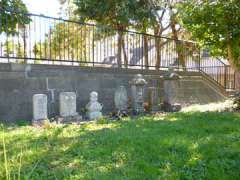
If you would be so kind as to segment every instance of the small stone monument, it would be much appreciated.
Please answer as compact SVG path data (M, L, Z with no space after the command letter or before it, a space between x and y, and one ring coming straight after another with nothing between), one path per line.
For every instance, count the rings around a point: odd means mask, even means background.
M114 96L114 101L116 109L121 112L126 112L128 107L128 100L127 91L125 87L123 86L119 86L116 90Z
M88 117L90 120L99 119L102 117L102 113L101 111L103 107L102 104L101 105L98 101L98 93L93 91L93 92L90 93L90 102L86 105L87 113Z
M60 113L60 117L57 118L57 122L60 123L72 123L77 122L77 123L82 120L82 116L79 115L76 110L76 93L74 92L61 92L59 98Z
M76 93L72 92L61 92L60 95L60 99L59 97L60 103L60 116L63 117L77 116L79 114L76 111Z
M164 100L162 105L162 109L165 111L172 112L176 112L181 110L181 105L177 102L177 98L179 86L179 81L181 78L174 70L173 68L169 68L169 71L162 76L160 77L164 79L163 85L164 91Z
M134 76L134 77L130 82L131 87L132 97L133 108L134 112L139 113L143 113L144 111L144 87L147 83L146 81L141 74L138 74Z
M47 102L47 95L43 94L35 94L33 97L33 119L32 121L33 125L40 125L43 121L48 120Z

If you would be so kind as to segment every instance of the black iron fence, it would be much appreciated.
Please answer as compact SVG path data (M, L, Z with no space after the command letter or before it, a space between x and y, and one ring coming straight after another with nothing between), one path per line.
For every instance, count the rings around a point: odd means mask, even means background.
M225 88L226 89L232 90L236 88L235 75L235 71L227 63L227 61L222 60L218 58L214 58L210 56L201 56L200 67L200 72L212 78L212 80L213 80L221 86Z
M50 17L42 15L30 14L23 14L29 20L27 24L21 25L15 23L16 19L12 16L0 16L0 62L11 63L46 64L80 66L85 66L138 69L163 70L171 67L183 71L199 71L206 74L226 89L233 89L235 82L232 84L228 81L235 81L234 73L229 66L223 63L217 64L220 60L209 58L203 58L197 45L192 42L176 40L169 38L156 36L149 34L142 33L126 30L120 30L104 26L100 26L92 24L83 23L78 21ZM3 11L0 8L0 15ZM19 12L10 12L13 13L21 13Z

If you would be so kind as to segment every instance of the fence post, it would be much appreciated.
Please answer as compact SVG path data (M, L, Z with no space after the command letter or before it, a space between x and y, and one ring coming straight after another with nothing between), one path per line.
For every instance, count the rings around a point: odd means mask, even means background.
M234 69L234 87L232 88L236 89L237 88L236 83L236 71Z
M199 46L199 52L197 53L199 53L198 57L199 55L198 62L198 66L199 70L198 68L199 72L201 72L201 48Z
M92 62L93 68L95 64L94 65L95 61L94 59L95 57L95 53L94 49L95 43L94 45L95 39L95 31L94 33L95 29L93 25L92 29L93 33L92 31L93 35L92 33L93 36L92 41Z
M224 88L227 89L227 66L225 64L224 69L225 67L224 72Z

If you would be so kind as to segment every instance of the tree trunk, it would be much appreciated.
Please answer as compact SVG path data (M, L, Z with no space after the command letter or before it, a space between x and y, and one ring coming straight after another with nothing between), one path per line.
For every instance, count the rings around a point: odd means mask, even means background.
M160 37L162 33L159 27L156 27L154 30L154 35L156 36L155 38L155 42L156 56L156 60L155 69L158 70L160 69L161 63L161 44L160 46L161 41L161 37Z
M122 39L121 44L123 52L124 58L124 65L126 69L128 66L128 58L125 48L125 42L124 37L122 34Z
M143 39L144 43L143 41L144 45L143 44L144 48L144 58L145 68L148 69L149 69L149 62L148 49L149 51L148 44L148 39L147 35L143 35Z
M231 68L235 71L234 77L235 79L234 85L236 89L240 91L240 72L236 64L234 63L239 61L234 61L233 51L232 49L230 40L229 39L227 45L228 61L229 63Z
M117 47L118 51L117 56L117 62L119 69L122 65L121 59L122 53L122 43L123 35L122 31L119 30L118 33L118 41L117 45L118 49Z
M24 48L23 46L24 52L24 63L27 64L27 55L26 53L27 49L26 51L27 48L26 35L27 37L26 28L24 25L23 32L23 44Z
M181 42L181 41L178 40L178 36L176 28L176 22L173 20L172 19L171 26L172 32L172 36L174 40L176 45L176 49L178 57L178 60L181 65L182 66L184 71L186 71L186 66L185 62L184 49L183 49L184 47Z

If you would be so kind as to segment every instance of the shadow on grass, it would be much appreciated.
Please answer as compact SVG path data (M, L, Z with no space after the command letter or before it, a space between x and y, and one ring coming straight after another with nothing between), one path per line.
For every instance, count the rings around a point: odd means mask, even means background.
M108 124L89 124L80 126L70 126L58 127L46 130L39 133L36 129L24 137L14 136L7 142L8 156L13 159L20 151L24 145L23 157L21 171L23 177L31 179L140 179L236 179L240 178L240 117L238 114L224 113L176 113L163 116L149 116L141 117L131 120L112 122ZM17 174L17 161L12 167L12 174ZM1 169L1 173L5 169Z

